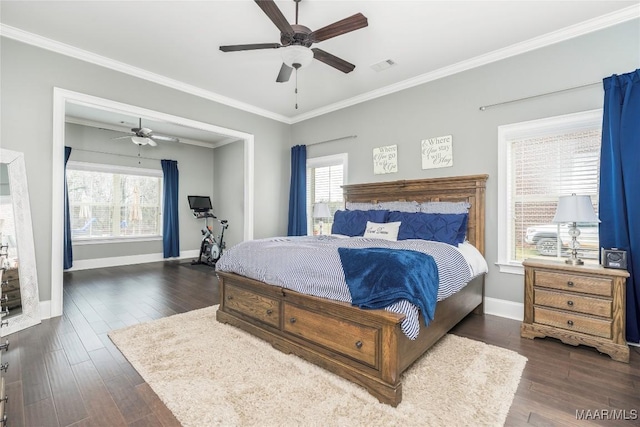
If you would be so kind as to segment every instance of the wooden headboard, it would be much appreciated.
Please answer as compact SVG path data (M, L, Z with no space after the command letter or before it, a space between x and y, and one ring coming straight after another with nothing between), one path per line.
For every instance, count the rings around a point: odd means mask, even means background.
M345 202L367 202L374 203L390 201L415 201L419 202L436 201L449 201L453 202L466 201L470 204L467 234L467 238L484 256L485 230L485 191L488 175L465 176L411 180L403 180L387 182L343 185L343 189Z

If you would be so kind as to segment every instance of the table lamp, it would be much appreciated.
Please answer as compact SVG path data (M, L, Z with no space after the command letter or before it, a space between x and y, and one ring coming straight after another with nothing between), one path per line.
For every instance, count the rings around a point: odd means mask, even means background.
M580 231L577 226L577 222L584 223L599 223L600 221L594 211L590 196L586 195L576 195L575 193L569 196L563 196L559 197L556 213L552 223L570 223L568 233L572 240L570 245L571 253L569 258L564 261L571 265L581 265L585 263L577 257L577 251L580 246L577 241Z
M329 218L332 216L329 208L327 204L323 202L319 202L314 205L313 214L313 219L320 219L319 227L319 234L322 235L323 221L321 220L325 218Z

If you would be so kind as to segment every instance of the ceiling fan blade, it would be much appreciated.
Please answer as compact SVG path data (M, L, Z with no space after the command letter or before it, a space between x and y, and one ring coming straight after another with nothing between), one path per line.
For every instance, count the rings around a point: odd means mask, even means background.
M276 26L280 31L281 33L289 36L293 36L294 31L290 23L286 19L282 13L273 0L254 0L257 4Z
M360 13L354 15L319 29L309 34L309 38L314 42L319 42L368 26L368 21L366 17Z
M256 44L234 45L220 46L219 49L224 52L230 52L250 50L267 49L273 49L283 47L277 43L263 43L261 44Z
M175 137L171 137L162 135L158 135L152 134L153 135L148 135L147 137L153 140L159 141L178 142L179 142L179 139Z
M289 79L293 70L293 68L283 63L280 70L276 80L276 82L285 82L289 81Z
M115 140L129 138L136 135L124 135L126 136L121 136L112 138L110 139Z
M348 62L336 56L329 53L318 48L314 48L312 49L314 56L314 58L345 73L349 73L355 69L355 65Z
M148 137L147 140L147 144L150 146L155 147L157 146L157 142L151 137Z

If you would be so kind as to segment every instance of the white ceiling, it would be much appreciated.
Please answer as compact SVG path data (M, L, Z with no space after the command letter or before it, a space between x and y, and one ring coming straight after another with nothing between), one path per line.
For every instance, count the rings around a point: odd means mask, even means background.
M357 65L353 72L345 74L317 61L297 72L299 109L295 109L295 73L287 83L275 83L282 61L278 49L225 53L217 49L221 45L279 42L279 31L253 0L223 1L4 1L0 2L0 19L3 35L79 57L288 123L297 121L529 50L640 16L640 1L333 1L303 0L299 5L299 23L314 30L359 12L368 18L368 27L312 45ZM290 0L275 2L290 23L295 22L295 2ZM378 73L370 65L392 59L397 65Z

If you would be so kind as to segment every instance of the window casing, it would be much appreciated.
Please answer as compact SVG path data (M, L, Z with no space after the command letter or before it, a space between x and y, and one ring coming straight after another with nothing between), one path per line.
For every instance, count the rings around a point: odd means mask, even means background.
M558 198L570 194L590 195L596 215L598 211L599 172L602 114L602 109L503 126L498 129L499 138L498 251L498 264L502 272L523 273L522 261L527 258L567 258L569 239L566 224L553 224ZM581 231L579 256L587 263L597 263L599 245L597 224L578 224Z
M135 168L70 161L67 166L67 181L72 239L74 244L85 243L97 243L138 240L153 240L161 238L162 226L162 186L163 176L161 170Z
M308 235L330 234L333 223L333 216L336 210L344 208L344 203L342 186L347 182L347 153L340 154L307 159L306 167L307 169L307 215ZM327 203L332 217L326 218L313 218L313 210L315 203Z

